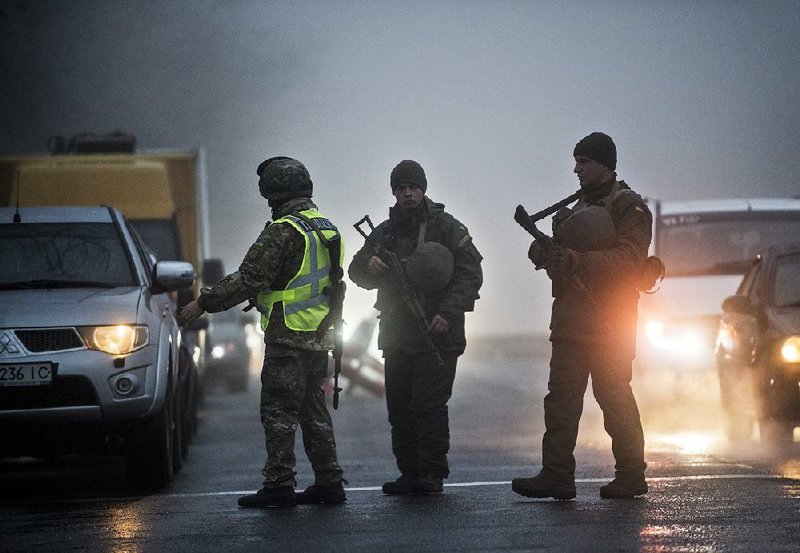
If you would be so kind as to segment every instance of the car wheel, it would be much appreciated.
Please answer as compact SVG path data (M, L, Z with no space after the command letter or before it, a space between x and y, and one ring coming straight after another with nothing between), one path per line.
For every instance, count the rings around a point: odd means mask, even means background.
M760 431L762 443L770 447L781 449L788 448L793 442L793 435L794 425L784 420L775 418L770 418L760 421Z
M175 402L173 406L172 427L172 445L173 473L177 474L183 465L186 445L188 444L187 436L184 432L185 422L183 391L181 390L175 396Z
M169 399L162 407L161 411L145 423L143 427L132 432L128 438L128 448L126 460L127 465L126 470L128 481L134 489L144 491L154 491L162 489L167 486L174 476L173 443L173 414L172 403Z
M729 410L726 410L724 418L724 429L727 440L735 443L745 441L751 437L754 424L753 418L746 414Z

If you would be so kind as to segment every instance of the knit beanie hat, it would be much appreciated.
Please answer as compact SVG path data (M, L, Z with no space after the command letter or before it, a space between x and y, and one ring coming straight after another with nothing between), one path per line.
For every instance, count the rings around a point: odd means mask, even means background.
M420 164L412 160L403 160L395 166L391 173L390 180L390 185L393 191L399 184L412 184L418 186L424 193L427 189L427 182L425 173Z
M579 141L576 145L572 156L584 156L597 162L607 167L613 171L616 169L617 156L616 147L610 136L600 132L593 132Z

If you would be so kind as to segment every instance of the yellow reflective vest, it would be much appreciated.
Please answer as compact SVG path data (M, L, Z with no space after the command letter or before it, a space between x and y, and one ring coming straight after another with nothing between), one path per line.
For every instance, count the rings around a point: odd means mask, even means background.
M294 214L290 214L273 222L273 224L290 224L304 237L305 249L302 263L298 271L287 284L284 290L264 290L257 295L257 307L261 314L261 327L264 331L268 326L273 307L276 302L282 302L285 325L291 330L305 332L315 332L329 310L328 298L324 293L325 288L330 285L330 276L331 264L329 252L313 228L306 221ZM298 212L303 216L314 221L327 240L340 234L332 223L314 208ZM343 244L340 251L340 267L344 261L344 249Z

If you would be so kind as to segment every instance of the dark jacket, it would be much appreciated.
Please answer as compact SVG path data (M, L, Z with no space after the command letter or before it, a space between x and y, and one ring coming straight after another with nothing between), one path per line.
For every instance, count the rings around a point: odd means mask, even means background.
M300 268L304 256L305 238L291 225L268 222L256 241L251 245L238 270L212 286L202 288L198 301L201 307L210 313L228 309L256 296L259 292L269 289L277 290L284 289ZM288 329L284 324L282 302L274 304L264 339L266 344L274 344L307 350L321 351L332 349L332 337L329 331L322 340L318 339L315 332L301 332ZM276 220L288 214L317 207L309 198L295 198L286 202L273 211L273 218Z
M448 285L441 290L417 294L429 322L434 315L439 314L451 324L447 333L431 336L440 350L462 353L466 346L464 323L464 313L473 310L483 279L481 265L482 257L473 243L466 227L444 210L443 204L433 202L426 196L417 210L408 217L397 206L391 207L389 219L378 225L370 237L379 240L387 250L395 252L403 263L412 253L418 244L421 220L427 220L424 241L434 241L443 245L453 253L454 261L453 275ZM378 345L388 356L395 350L411 353L425 351L425 343L419 329L392 278L385 275L372 275L367 268L371 257L378 252L368 241L356 254L348 269L348 275L356 285L369 290L378 288L376 308L380 313Z
M606 202L612 202L609 211L616 234L612 247L601 250L577 252L576 274L589 292L582 291L569 279L553 280L553 303L550 327L552 340L567 339L618 347L632 355L635 351L638 300L639 292L636 279L647 257L652 235L652 215L644 200L622 181L615 197L609 198L613 181L583 192L573 211L593 205L605 206ZM554 229L554 240L559 243L559 231L557 225Z

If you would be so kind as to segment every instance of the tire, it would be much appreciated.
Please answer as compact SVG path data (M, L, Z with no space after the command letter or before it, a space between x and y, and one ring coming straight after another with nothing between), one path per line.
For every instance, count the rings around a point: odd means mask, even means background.
M173 414L172 403L169 399L162 407L161 411L149 420L145 422L143 427L132 432L128 438L128 448L126 460L126 473L129 483L135 490L147 492L161 490L170 483L174 475L174 455Z
M768 418L760 421L760 426L761 442L766 446L780 450L788 449L793 443L793 435L794 425L786 420L775 418Z
M182 467L183 463L188 447L188 437L184 430L186 426L186 415L183 407L185 403L182 390L175 395L175 403L173 407L172 427L173 475L178 473Z
M749 415L739 412L733 412L727 409L724 414L724 429L726 437L730 442L737 443L747 440L751 437L754 424L754 420Z

